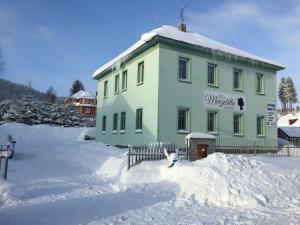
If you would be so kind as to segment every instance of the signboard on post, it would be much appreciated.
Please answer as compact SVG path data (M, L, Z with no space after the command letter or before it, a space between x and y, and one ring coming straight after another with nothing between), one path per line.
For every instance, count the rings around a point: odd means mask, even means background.
M274 103L267 103L267 119L266 123L267 127L272 127L276 128L277 119L275 118L277 117L276 112L276 104Z
M239 112L245 112L246 110L246 96L239 94L210 91L206 90L205 92L204 90L203 101L203 106L207 108L217 109L224 110L229 110Z

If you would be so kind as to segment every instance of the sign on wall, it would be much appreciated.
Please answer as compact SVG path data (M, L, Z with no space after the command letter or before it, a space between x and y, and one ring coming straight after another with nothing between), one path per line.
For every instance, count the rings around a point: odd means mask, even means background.
M230 110L234 111L245 112L246 110L246 98L244 95L228 93L209 91L205 90L207 91L204 91L203 102L203 106L207 108L217 109L224 110Z
M269 127L276 127L276 120L277 122L276 116L277 118L276 113L276 107L275 103L267 103L267 118L266 125Z

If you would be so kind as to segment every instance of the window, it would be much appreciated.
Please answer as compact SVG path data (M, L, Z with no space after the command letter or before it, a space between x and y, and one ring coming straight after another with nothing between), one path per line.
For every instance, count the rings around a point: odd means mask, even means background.
M260 94L264 94L264 76L261 74L256 74L256 92Z
M234 90L239 90L240 92L243 88L242 83L242 71L237 69L234 69L233 72L233 82Z
M143 128L142 120L143 114L143 110L141 109L137 109L136 112L136 130L142 130Z
M138 64L138 71L137 84L142 84L144 80L144 62L142 62Z
M121 116L120 129L121 131L125 131L126 127L126 112L121 112Z
M243 118L241 114L236 114L234 115L233 126L233 130L235 135L242 135L243 133L243 122L242 118Z
M180 133L180 131L184 131L188 132L189 130L189 108L179 108L178 111L178 116L177 129Z
M217 75L216 73L217 65L211 64L209 62L208 67L208 85L213 86L217 86Z
M189 59L180 57L179 60L179 75L178 79L182 81L189 81Z
M122 74L122 91L126 90L127 88L127 71L124 71Z
M216 133L217 131L217 112L208 112L207 127L208 132L212 132Z
M104 84L104 98L108 97L107 96L108 90L108 81L105 81Z
M265 127L264 116L257 116L257 135L260 136L264 136L265 134Z
M84 113L90 113L90 108L86 107L84 109Z
M116 113L114 114L113 115L113 131L117 131L118 129L118 114Z
M105 132L106 130L106 116L103 116L102 119L102 132Z
M115 93L117 93L119 92L119 74L115 76L115 91L114 89Z

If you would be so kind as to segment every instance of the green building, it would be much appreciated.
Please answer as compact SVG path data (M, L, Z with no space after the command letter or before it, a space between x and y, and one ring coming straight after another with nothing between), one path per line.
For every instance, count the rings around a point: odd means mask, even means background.
M276 107L276 71L283 70L284 66L276 62L253 55L243 51L212 40L198 34L186 32L170 26L163 26L143 35L140 40L121 54L95 71L92 78L98 81L96 136L97 141L116 145L139 144L145 144L158 141L168 141L183 145L187 134L191 132L200 132L214 134L218 138L224 138L232 141L244 139L261 140L276 139L277 135L275 105Z

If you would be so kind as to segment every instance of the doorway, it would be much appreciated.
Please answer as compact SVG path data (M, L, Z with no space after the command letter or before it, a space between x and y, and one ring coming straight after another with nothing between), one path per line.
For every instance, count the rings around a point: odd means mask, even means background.
M208 145L199 144L198 146L197 144L197 159L199 159L207 157L208 153Z

